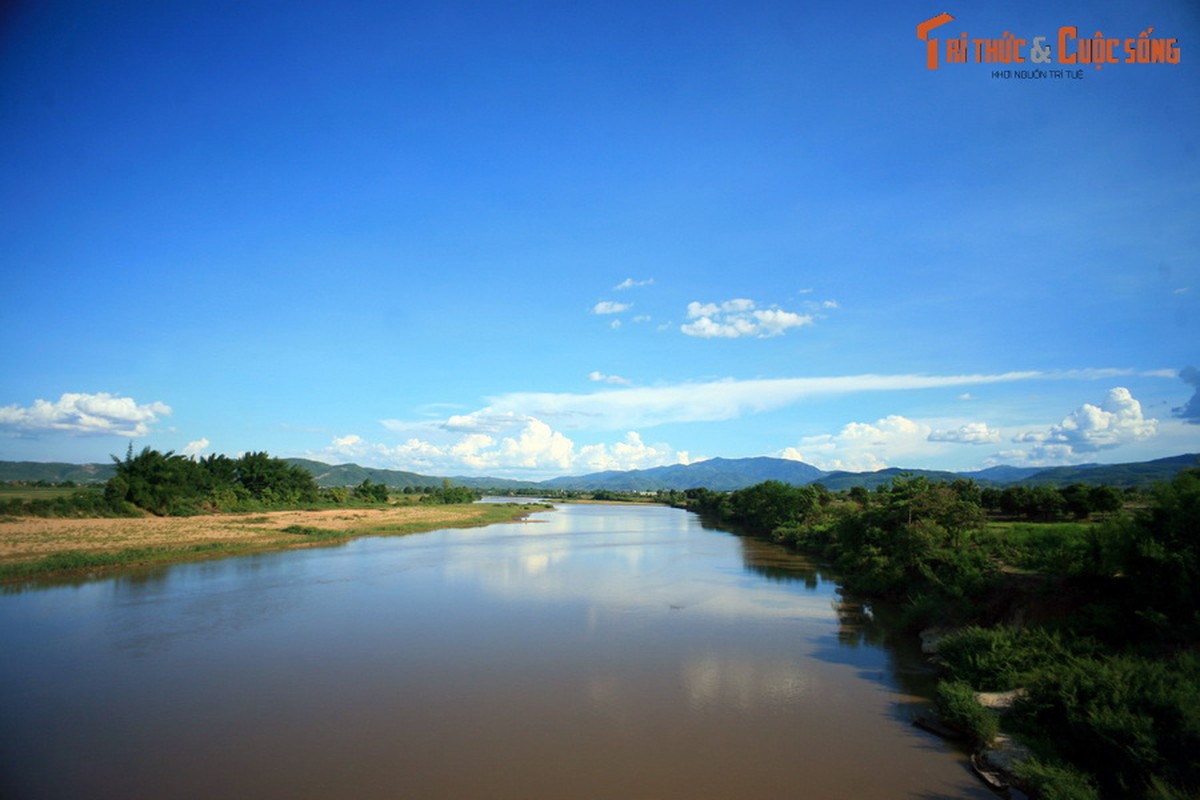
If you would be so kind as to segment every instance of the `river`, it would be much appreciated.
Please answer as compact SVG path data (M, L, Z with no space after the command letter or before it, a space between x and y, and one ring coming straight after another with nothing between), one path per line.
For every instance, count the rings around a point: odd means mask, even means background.
M397 537L362 538L337 547L273 553L124 573L109 578L13 588L0 595L0 791L4 798L584 798L992 798L970 773L961 754L908 723L924 682L915 657L893 642L880 612L849 599L810 562L764 542L705 527L695 514L658 506L566 505L518 523Z

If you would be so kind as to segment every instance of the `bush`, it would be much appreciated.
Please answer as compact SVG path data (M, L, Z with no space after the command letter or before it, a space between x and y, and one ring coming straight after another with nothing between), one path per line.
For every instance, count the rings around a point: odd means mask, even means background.
M1059 635L1040 628L1031 629L1000 626L993 628L970 626L947 636L939 643L938 655L953 678L967 682L985 691L1004 691L1019 687L1031 680L1036 671L1067 656L1068 650Z
M962 732L977 746L985 745L994 739L999 730L999 718L995 713L985 708L976 700L974 691L970 685L963 681L940 681L936 689L936 705L940 716L946 724Z
M1063 758L1095 775L1104 795L1124 797L1154 797L1158 788L1176 786L1200 790L1200 658L1191 654L1167 661L1128 656L1070 658L1046 667L1028 687L1029 695L1014 706L1014 723L1054 747Z
M1031 796L1045 800L1098 800L1099 795L1091 778L1078 770L1060 761L1045 761L1035 758L1030 758L1015 764L1016 776L1024 788Z

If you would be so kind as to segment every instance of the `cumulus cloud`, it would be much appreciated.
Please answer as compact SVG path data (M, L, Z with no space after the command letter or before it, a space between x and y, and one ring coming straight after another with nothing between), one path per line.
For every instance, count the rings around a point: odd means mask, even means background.
M934 430L928 437L928 441L961 443L968 444L991 444L998 443L1001 439L1001 434L998 430L992 429L985 423L979 422L965 424L955 429L941 430Z
M64 393L57 401L35 400L32 406L22 407L15 405L0 407L0 427L18 435L34 435L55 431L78 435L111 435L125 437L140 437L148 434L151 426L159 417L169 415L172 408L161 402L141 404L129 398L102 392L93 394L81 393Z
M632 308L632 304L609 301L600 301L593 306L592 313L599 315L605 315L621 313L626 311Z
M1044 431L1027 432L1016 437L1013 441L1037 445L1030 451L1031 457L1043 461L1054 458L1065 460L1082 453L1090 453L1153 437L1157 432L1158 420L1145 418L1140 404L1125 387L1115 387L1109 391L1100 405L1086 403L1074 411L1057 424Z
M610 445L602 444L588 445L581 448L575 464L589 472L615 470L643 469L673 463L681 463L671 449L664 445L646 445L638 432L629 431L623 440Z
M802 438L798 447L790 447L779 453L780 457L807 462L824 470L873 471L889 467L897 460L923 453L930 434L930 426L899 415L890 415L872 423L852 422L846 425L836 434L824 434Z
M607 375L598 371L592 371L587 376L590 381L616 385L629 385L633 382L628 379L617 375Z
M389 429L419 432L397 445L371 443L354 434L334 439L329 446L313 455L326 458L350 459L371 465L439 474L456 474L464 471L531 476L587 471L636 469L688 461L688 453L674 451L668 444L643 442L639 433L629 430L621 441L581 445L532 415L462 415L438 426L390 421Z
M1177 417L1191 424L1200 424L1200 370L1193 366L1189 365L1179 372L1179 377L1186 383L1193 387L1195 391L1189 401L1183 406L1173 409L1172 413Z
M774 307L759 310L753 301L745 298L736 298L719 304L694 302L688 303L687 318L691 321L682 325L680 330L687 335L703 338L737 338L749 336L760 338L769 338L781 335L789 329L813 324L814 318L810 315L790 312Z
M628 278L623 281L614 287L615 290L623 290L650 285L654 284L654 279L650 278L642 280L636 280L632 278Z
M210 442L206 437L190 442L182 449L181 454L190 457L196 457L210 446Z

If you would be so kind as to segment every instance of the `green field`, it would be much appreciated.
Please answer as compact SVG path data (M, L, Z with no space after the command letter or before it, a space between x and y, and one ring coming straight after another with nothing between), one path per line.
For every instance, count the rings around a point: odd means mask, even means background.
M66 487L60 486L25 486L0 484L0 501L16 499L17 500L51 500L63 497L69 497L81 492L93 492L99 494L103 492L103 485Z

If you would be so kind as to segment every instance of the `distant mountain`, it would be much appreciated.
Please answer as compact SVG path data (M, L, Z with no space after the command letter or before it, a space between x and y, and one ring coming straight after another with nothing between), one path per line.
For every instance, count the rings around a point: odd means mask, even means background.
M453 476L449 479L454 486L463 486L474 489L483 490L516 489L537 489L545 487L543 483L513 479L487 477ZM442 479L437 479L438 486Z
M1015 484L1064 486L1074 483L1123 487L1146 486L1173 478L1180 470L1200 466L1200 454L1192 453L1144 462L1105 465L1091 464L1049 468L1002 466L962 473L900 468L891 468L874 472L826 472L804 462L768 457L731 459L717 458L686 465L679 464L642 470L600 472L578 476L567 476L540 482L488 477L450 477L452 484L478 489L550 489L636 491L679 490L704 487L713 490L737 490L771 479L799 486L817 482L836 492L855 486L874 488L901 474L927 477L933 481L950 481L960 478L971 478L982 485L1002 487ZM395 488L440 486L445 478L403 471L364 467L354 464L332 465L308 459L292 458L285 461L309 471L321 487L360 485L366 479ZM0 481L102 483L114 474L114 465L0 461Z
M1046 468L1022 479L1021 483L1032 485L1047 484L1061 486L1077 483L1122 487L1145 486L1160 481L1169 481L1184 468L1200 467L1200 454L1186 454L1149 461L1107 465L1092 464Z
M964 477L954 472L896 468L888 468L882 470L858 473L842 471L829 473L818 481L832 491L840 491L857 486L863 486L870 489L889 483L893 478L902 475L927 478L933 482L948 482Z
M331 465L310 459L288 458L287 463L307 470L320 487L356 486L367 480L399 489L435 486L441 486L445 478L440 476L432 476L404 471L364 467L354 464ZM536 482L486 477L454 477L449 479L453 485L479 489L480 488L499 489L536 488L540 485Z
M982 484L1009 484L1019 482L1046 469L1042 467L1020 467L1005 465L1000 465L981 470L961 473L962 477L973 479ZM1089 467L1094 465L1079 465L1079 468Z
M804 462L766 457L735 459L716 458L687 465L680 464L641 470L600 472L581 476L562 477L542 482L543 487L562 489L603 489L619 491L638 491L679 490L702 487L714 490L731 490L743 488L769 480L776 480L797 485L804 485L823 478L826 473Z
M331 465L313 460L297 458L288 458L286 463L303 468L311 474L320 487L356 486L367 480L400 489L441 485L443 479L404 471L372 468L351 464Z
M76 464L56 462L36 462L24 461L16 462L0 461L0 481L63 483L70 481L81 484L106 482L115 472L114 464Z

